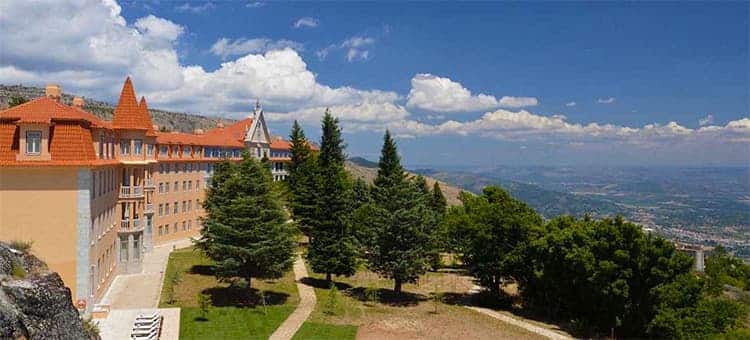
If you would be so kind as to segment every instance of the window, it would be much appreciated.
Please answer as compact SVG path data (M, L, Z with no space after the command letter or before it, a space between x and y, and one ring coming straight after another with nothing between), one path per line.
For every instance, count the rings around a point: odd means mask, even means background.
M188 229L189 231L192 227L192 220L189 220L188 223Z
M165 210L164 215L169 215L170 211L170 205L171 204L167 203L165 205Z
M148 156L152 156L154 153L154 145L152 144L147 144L147 154Z
M188 182L188 190L192 190L192 180L191 180L189 181Z
M188 211L191 211L192 209L192 200L190 201L188 201Z
M196 180L196 187L195 185L196 191L199 191L200 185L200 180Z
M135 237L133 240L133 255L134 259L138 259L139 257L140 252L139 245L139 241L140 237Z
M190 156L191 152L191 148L190 146L187 146L183 147L183 154L187 156Z
M182 201L182 211L183 213L187 211L187 203L186 201Z
M183 221L182 224L182 230L185 231L187 230L187 226L186 221Z
M163 214L163 204L159 204L158 211L158 216L162 216Z
M183 181L182 184L182 190L185 191L187 190L187 181Z
M165 235L168 234L169 234L169 225L167 224L165 225L164 226L164 231Z
M123 155L128 155L130 151L130 141L129 139L125 139L120 141L120 154Z
M173 226L173 232L176 232L174 233L178 232L178 224L176 221Z
M179 205L177 201L175 201L173 207L173 214L178 214L179 210Z
M164 192L167 193L171 190L170 189L169 182L166 182L164 186Z
M159 150L159 155L165 157L168 155L168 146L164 145L160 145Z
M163 235L163 226L160 225L158 228L158 235L161 236Z
M99 158L102 159L104 158L104 151L105 146L104 145L104 141L103 136L100 135L99 138L98 148L99 150Z
M162 174L163 174L164 170L164 164L159 164L159 173Z
M42 131L26 131L26 154L40 154L41 139Z
M173 189L176 193L179 189L179 181L175 181L173 185Z
M164 189L163 191L164 187L163 182L160 182L159 185L158 193L162 194L163 192L164 194Z
M128 239L126 238L121 238L120 243L120 261L123 262L127 262L128 260Z
M134 140L134 155L142 155L143 141L139 139L135 139L137 140Z

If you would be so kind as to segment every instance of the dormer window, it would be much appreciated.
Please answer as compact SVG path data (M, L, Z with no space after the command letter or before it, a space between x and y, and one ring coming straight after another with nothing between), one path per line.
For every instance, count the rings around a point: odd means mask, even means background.
M128 155L130 152L130 140L128 139L124 139L120 141L120 154L123 155Z
M153 156L154 152L154 145L152 144L147 144L147 155L149 156Z
M36 155L40 154L41 150L41 143L42 131L26 131L26 153Z

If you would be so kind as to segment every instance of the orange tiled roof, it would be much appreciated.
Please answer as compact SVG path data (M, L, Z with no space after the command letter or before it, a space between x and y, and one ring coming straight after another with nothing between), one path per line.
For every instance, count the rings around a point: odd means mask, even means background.
M0 162L9 161L15 161L16 155L14 148L17 149L17 145L13 145L16 139L14 135L18 133L18 128L15 123L13 123L6 121L0 121Z
M93 145L92 135L90 131L79 124L70 122L59 122L54 125L51 133L52 137L50 147L50 153L53 161L93 161L97 159Z
M246 118L223 128L219 127L209 130L203 136L202 140L205 145L218 146L244 147L244 140L245 134L252 124L253 118Z
M281 139L276 139L270 144L270 148L272 149L283 150L287 150L291 149L291 142Z
M5 120L11 120L23 123L44 123L49 124L53 119L58 120L70 120L85 121L94 125L102 120L87 112L61 103L51 98L45 97L41 97L20 105L0 111L0 119Z
M124 83L118 103L113 115L112 126L116 129L123 129L146 130L153 134L153 124L147 109L145 98L142 98L141 105L137 102L131 79L128 77Z

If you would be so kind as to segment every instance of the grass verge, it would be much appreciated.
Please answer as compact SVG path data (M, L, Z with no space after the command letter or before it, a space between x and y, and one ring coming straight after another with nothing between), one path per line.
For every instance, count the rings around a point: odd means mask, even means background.
M357 330L357 326L349 325L340 325L326 324L314 322L305 322L295 335L292 340L330 340L334 339L339 340L347 340L356 338Z

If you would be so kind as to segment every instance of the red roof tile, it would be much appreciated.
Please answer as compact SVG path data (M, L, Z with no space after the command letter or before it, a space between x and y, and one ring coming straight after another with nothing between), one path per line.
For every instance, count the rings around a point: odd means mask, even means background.
M153 124L147 110L147 106L144 97L141 101L142 106L138 104L130 77L128 77L123 86L119 100L113 116L112 125L115 129L124 129L145 130L153 133Z
M53 161L93 161L97 159L93 145L93 142L90 130L87 129L77 123L67 122L60 122L55 124L51 132L51 136L50 153Z
M41 97L23 104L9 108L0 112L0 119L5 120L12 120L24 123L49 123L53 120L71 120L84 121L93 124L102 120L89 113L81 109L75 108L61 103L56 100L46 97Z
M14 148L14 143L17 138L15 136L18 132L18 128L15 123L7 122L0 122L0 162L5 161L15 161L16 157L16 153L13 148Z

